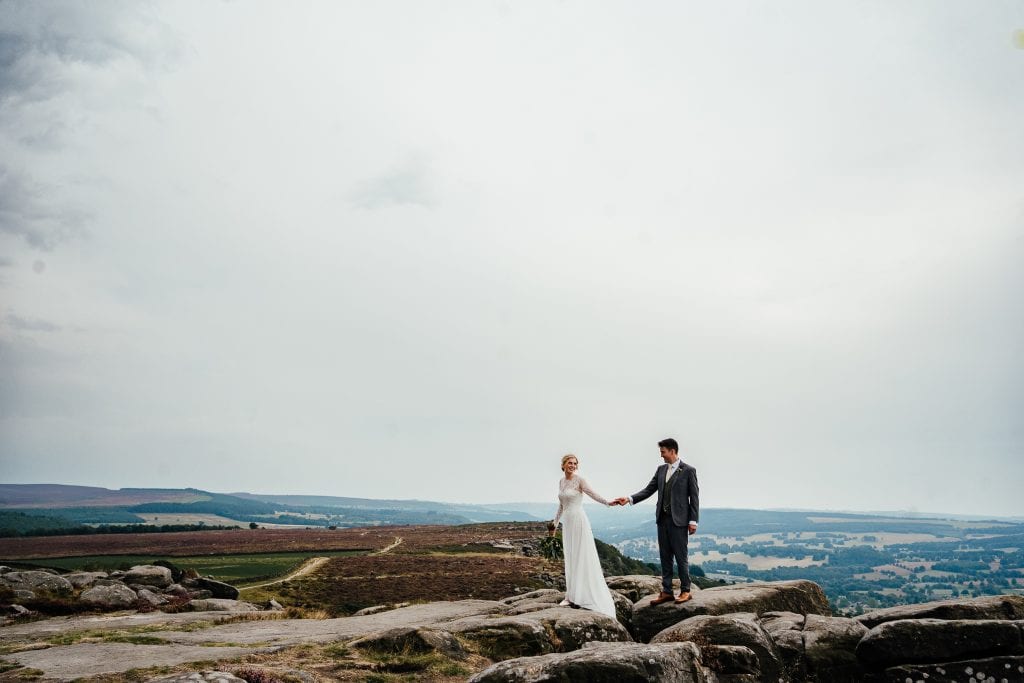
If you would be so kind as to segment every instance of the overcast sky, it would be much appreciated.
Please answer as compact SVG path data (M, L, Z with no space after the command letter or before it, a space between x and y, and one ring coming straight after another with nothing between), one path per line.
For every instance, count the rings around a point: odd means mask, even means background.
M674 435L699 474L703 507L810 508L1024 515L1024 3L991 1L821 2L134 2L1 2L0 29L0 480L442 500L456 502L555 501L561 454L574 451L589 482L608 498L638 491L655 472L658 439Z

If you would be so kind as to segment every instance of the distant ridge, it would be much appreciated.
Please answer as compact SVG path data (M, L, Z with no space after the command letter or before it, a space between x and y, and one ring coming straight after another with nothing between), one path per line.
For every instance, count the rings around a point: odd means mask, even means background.
M39 515L38 510L58 512L70 523L143 523L140 513L167 515L216 515L219 519L189 519L188 523L230 524L232 520L245 523L305 525L424 524L455 524L488 522L537 521L541 516L507 506L490 506L415 500L379 500L339 496L235 493L225 494L190 488L182 489L134 488L112 489L98 487L44 483L40 484L0 484L0 509Z
M160 489L138 488L110 489L100 487L54 484L0 484L0 508L58 508L81 507L111 507L136 505L145 503L166 502L187 503L207 499L209 495L197 489Z
M537 514L536 505L524 504L522 508L516 504L494 505L480 505L449 503L411 499L407 500L395 499L370 499L350 497L311 495L256 494L245 492L234 492L228 495L243 499L287 505L314 507L331 507L372 510L400 510L422 512L437 512L462 515L473 522L502 521L533 521L546 518Z

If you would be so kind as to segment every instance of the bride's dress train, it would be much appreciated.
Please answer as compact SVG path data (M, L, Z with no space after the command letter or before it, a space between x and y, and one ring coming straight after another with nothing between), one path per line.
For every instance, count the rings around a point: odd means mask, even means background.
M556 526L560 518L563 526L563 541L566 583L566 600L579 606L602 613L614 619L616 615L614 603L604 578L589 520L581 505L584 493L603 505L609 505L607 501L594 492L581 477L576 476L571 479L561 479L559 487L559 508L555 520Z

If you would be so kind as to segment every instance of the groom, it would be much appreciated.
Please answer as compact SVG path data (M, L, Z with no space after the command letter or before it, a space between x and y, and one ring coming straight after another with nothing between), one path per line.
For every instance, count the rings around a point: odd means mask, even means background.
M658 467L654 476L645 488L631 496L615 499L613 503L621 505L639 503L657 492L656 516L659 548L662 571L662 592L650 602L653 606L674 600L676 605L691 600L687 552L688 535L696 533L699 516L699 491L695 468L684 463L678 458L678 443L671 437L658 442L664 464ZM682 592L675 598L672 590L673 560L677 563Z

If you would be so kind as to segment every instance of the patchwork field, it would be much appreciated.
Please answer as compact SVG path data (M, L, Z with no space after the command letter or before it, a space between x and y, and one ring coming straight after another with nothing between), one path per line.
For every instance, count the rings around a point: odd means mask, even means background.
M707 551L705 552L690 552L690 561L696 564L702 564L709 561L723 561L745 565L752 570L766 570L781 567L801 567L818 566L826 564L828 560L815 560L811 555L800 558L765 556L751 556L744 553L728 553L724 554L718 551Z
M139 517L143 519L146 524L159 525L171 525L202 524L214 526L247 526L237 520L214 514L190 513L134 513Z

